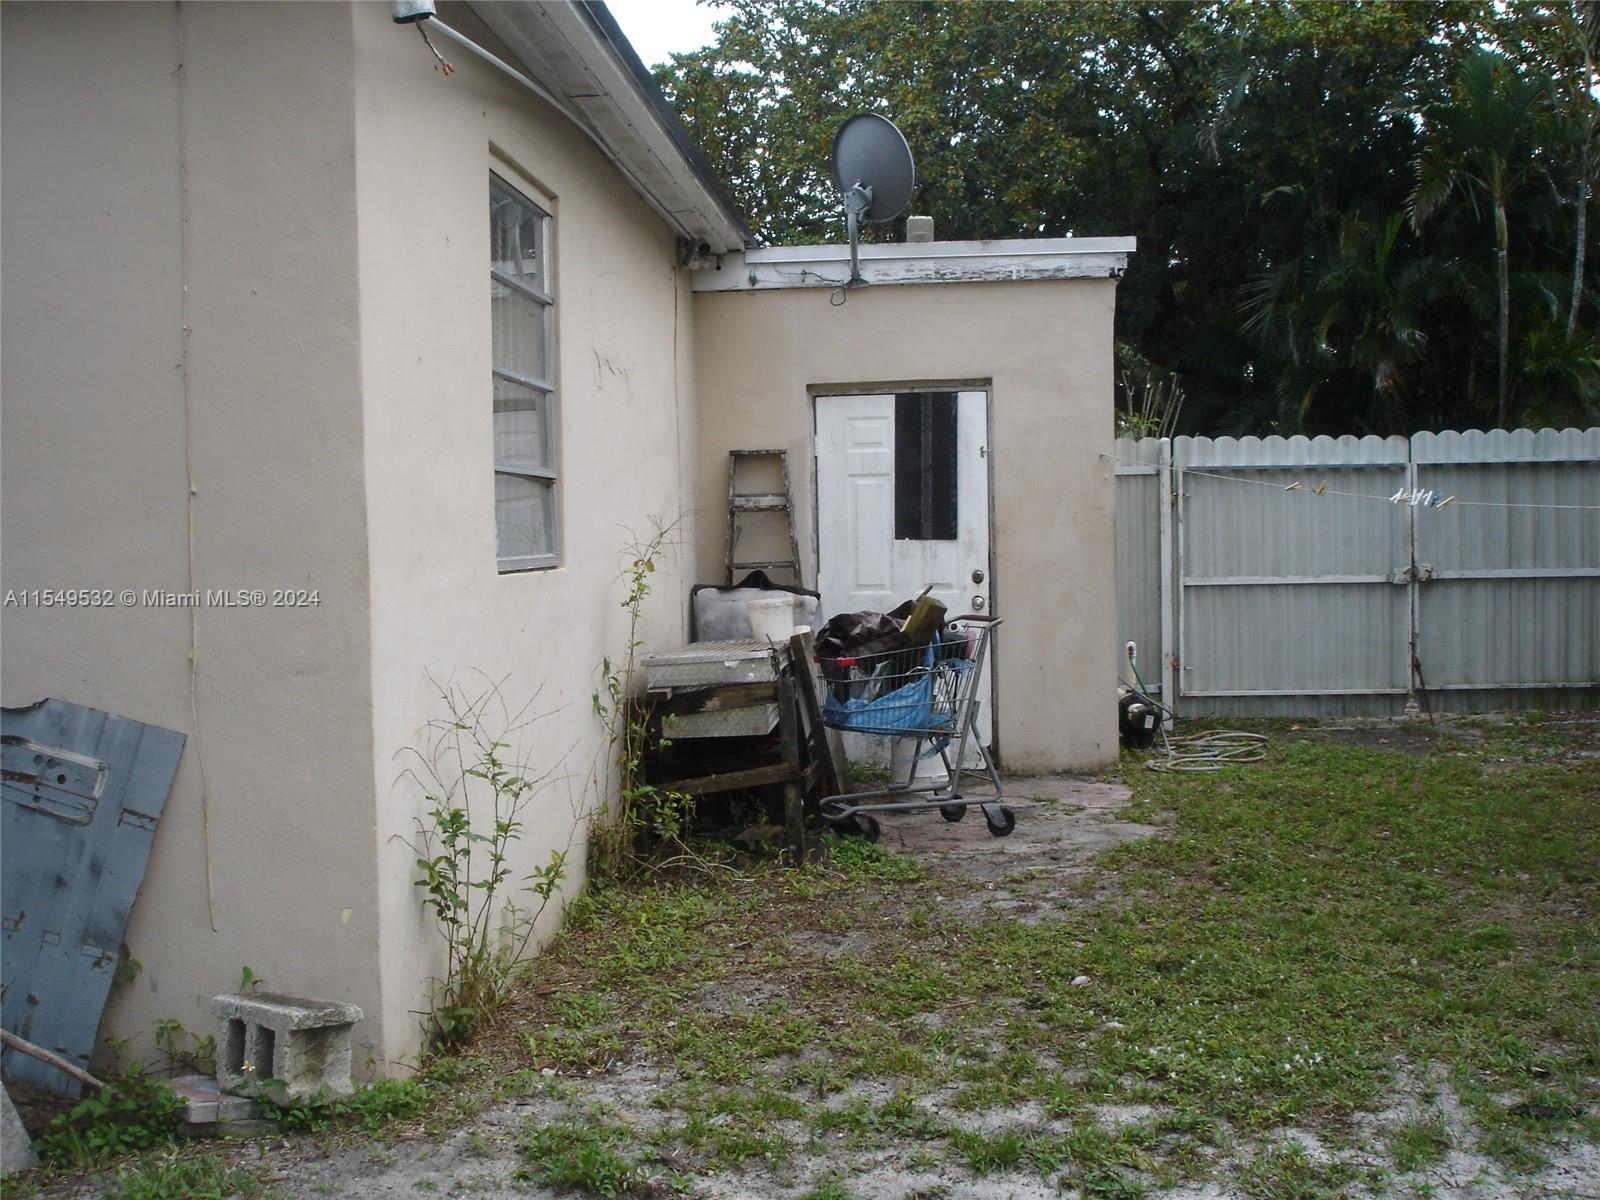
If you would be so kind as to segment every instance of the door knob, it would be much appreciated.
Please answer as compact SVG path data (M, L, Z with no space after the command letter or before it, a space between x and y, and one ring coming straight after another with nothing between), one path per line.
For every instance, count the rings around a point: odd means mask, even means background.
M985 598L981 595L975 595L972 599L972 608L976 611L982 611L986 603Z

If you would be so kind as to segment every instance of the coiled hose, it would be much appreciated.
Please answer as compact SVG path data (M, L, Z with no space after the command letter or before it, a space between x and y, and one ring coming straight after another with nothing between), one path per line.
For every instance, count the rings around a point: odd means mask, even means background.
M1206 773L1218 771L1227 766L1265 761L1268 739L1265 735L1235 731L1216 731L1173 737L1166 733L1167 722L1163 722L1159 730L1166 757L1148 759L1145 763L1146 769L1160 773ZM1143 698L1166 713L1169 721L1174 717L1172 710L1151 697L1138 669L1135 642L1127 643L1128 663L1138 684L1137 691Z

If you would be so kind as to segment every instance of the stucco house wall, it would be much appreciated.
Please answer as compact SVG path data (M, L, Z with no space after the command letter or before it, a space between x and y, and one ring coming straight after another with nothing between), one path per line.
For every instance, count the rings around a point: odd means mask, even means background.
M1112 337L1115 279L1078 278L1005 282L886 284L852 288L842 305L828 286L699 293L696 298L700 465L695 490L697 507L713 514L726 505L726 451L746 447L785 447L793 467L798 531L808 582L816 579L812 449L815 391L904 391L910 386L989 386L992 392L993 611L1006 620L994 639L998 747L1007 770L1091 769L1114 760L1118 749L1110 684L1115 679L1113 590ZM699 570L705 580L722 577L721 539L709 536L700 543Z
M92 609L11 607L4 610L0 697L11 707L54 696L177 729L189 736L125 941L143 969L112 1003L102 1031L135 1039L134 1052L147 1059L158 1017L208 1033L210 994L235 988L246 965L273 986L346 1000L378 1012L375 791L358 312L352 10L338 5L6 4L0 12L3 53L3 501L3 588L316 589L317 607L224 609L127 605Z
M360 1004L357 1069L380 1071L415 1052L443 944L421 907L412 847L428 803L406 769L427 721L446 715L435 682L501 686L510 707L540 717L524 743L532 772L552 779L528 810L511 866L517 879L566 847L569 894L582 880L585 849L576 815L599 801L608 752L590 701L603 658L623 651L622 549L657 519L678 523L640 629L649 645L681 645L695 525L681 498L696 460L691 297L671 231L567 120L467 53L448 79L384 4L5 6L4 587L314 588L319 604L294 610L189 608L11 609L4 614L4 704L56 696L179 729L189 737L126 941L143 969L102 1025L146 1057L157 1018L208 1032L210 995L235 987L245 966L272 987ZM547 204L552 214L564 560L555 569L499 574L495 557L487 195L491 169ZM458 6L448 18L489 46L494 37Z
M386 5L356 8L359 259L366 485L372 591L372 766L378 797L376 834L386 1029L402 1040L427 1000L421 964L438 970L438 936L419 912L409 839L426 806L416 785L399 774L424 722L444 714L433 680L455 678L473 692L484 678L499 682L510 705L541 715L528 742L537 769L557 776L529 808L516 877L541 864L574 834L574 813L598 802L592 776L608 754L591 702L603 657L620 658L627 636L620 571L625 544L679 518L696 455L691 299L687 274L677 268L673 235L576 128L470 55L451 54L457 70L448 80L436 73L420 39L391 24ZM488 186L491 169L548 206L552 216L564 562L556 569L496 574L493 505L488 263ZM682 645L693 555L674 547L659 564L640 633L649 647ZM443 9L440 17L491 49L494 36L463 9ZM584 847L581 828L570 845L569 893L582 879ZM672 537L691 545L696 529L690 513Z

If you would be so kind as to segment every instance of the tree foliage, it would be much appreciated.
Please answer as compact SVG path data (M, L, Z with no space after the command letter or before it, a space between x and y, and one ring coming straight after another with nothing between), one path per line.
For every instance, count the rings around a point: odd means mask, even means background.
M1429 427L1600 420L1600 317L1589 271L1597 114L1595 0L1499 5L1472 0L1413 3L1223 2L945 3L872 0L735 0L714 45L657 68L658 79L767 244L843 240L843 213L826 168L834 130L854 111L891 115L910 141L919 169L912 210L933 215L940 239L1137 235L1139 248L1118 291L1118 338L1133 358L1182 389L1184 432L1404 432ZM880 226L871 236L899 238L900 226Z

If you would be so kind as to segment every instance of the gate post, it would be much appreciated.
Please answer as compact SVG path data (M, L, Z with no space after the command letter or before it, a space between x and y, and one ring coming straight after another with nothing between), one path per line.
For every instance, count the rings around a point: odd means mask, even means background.
M1171 438L1162 438L1159 445L1158 480L1160 580L1161 672L1162 701L1167 707L1175 721L1178 708L1176 621L1174 590L1178 586L1173 567L1173 511L1177 498L1173 486L1172 442Z
M1405 504L1407 565L1403 575L1405 581L1407 622L1405 643L1403 647L1405 676L1407 681L1406 698L1402 715L1408 719L1417 717L1420 712L1417 693L1418 575L1416 551L1417 509L1415 505ZM1405 473L1406 489L1413 496L1419 490L1414 437L1408 437Z

